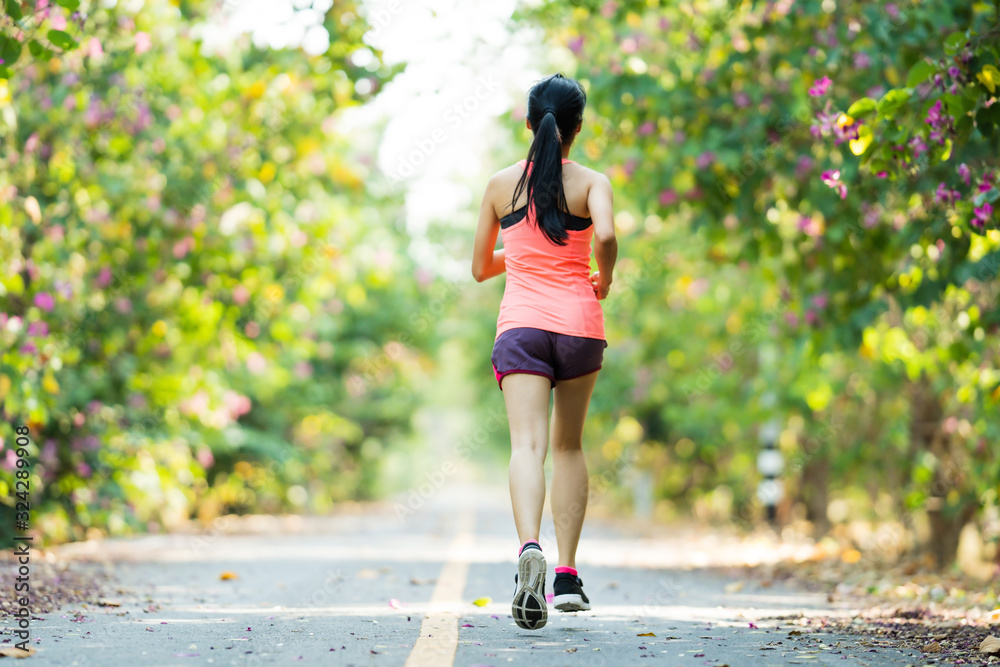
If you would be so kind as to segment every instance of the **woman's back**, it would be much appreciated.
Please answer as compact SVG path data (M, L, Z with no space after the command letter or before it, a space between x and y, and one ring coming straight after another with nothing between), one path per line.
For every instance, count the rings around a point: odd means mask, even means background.
M525 206L526 197L522 197L517 208L500 218L503 243L506 253L507 280L498 318L496 338L512 327L529 327L580 337L604 339L604 321L601 307L589 278L593 224L589 217L572 212L586 213L590 171L567 159L563 159L565 197L570 213L563 213L562 218L567 232L566 245L560 246L551 242L538 226L533 207ZM524 170L525 160L517 164L520 170Z

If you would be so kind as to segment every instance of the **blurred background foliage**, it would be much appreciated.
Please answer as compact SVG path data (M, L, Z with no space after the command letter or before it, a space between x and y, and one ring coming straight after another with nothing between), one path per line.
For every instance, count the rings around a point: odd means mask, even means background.
M666 522L689 517L748 529L761 520L757 455L768 437L786 458L779 521L880 561L920 552L950 566L963 539L982 560L998 560L1000 468L1000 234L997 223L1000 4L979 2L612 1L540 2L517 9L511 29L542 29L551 69L580 79L589 94L583 130L570 156L612 177L621 251L612 293L604 305L610 346L591 408L586 442L594 495L611 506ZM14 475L13 425L30 425L35 529L49 541L170 528L232 512L324 511L345 500L371 498L424 482L453 444L486 424L495 424L473 458L495 471L503 469L506 423L489 363L502 282L455 281L412 259L401 192L378 185L378 134L342 128L342 111L369 103L401 69L375 60L360 68L350 56L364 47L365 13L351 0L336 1L323 15L330 45L321 53L260 48L247 38L223 56L204 52L200 28L220 3L148 0L140 8L6 0L0 57L0 410L0 487L9 513ZM523 159L531 138L520 107L507 113L492 169ZM433 238L462 258L471 253L472 226L461 241ZM436 416L461 411L460 423L445 425Z

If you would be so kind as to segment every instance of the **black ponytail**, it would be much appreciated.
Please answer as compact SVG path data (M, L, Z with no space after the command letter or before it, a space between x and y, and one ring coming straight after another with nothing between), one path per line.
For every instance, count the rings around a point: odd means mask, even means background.
M568 210L562 179L562 148L564 136L572 143L576 127L581 122L586 101L586 95L579 83L560 74L556 74L534 85L529 92L527 117L534 133L534 139L529 149L526 162L533 164L529 177L526 169L517 183L511 204L512 210L520 194L527 188L527 206L534 209L535 217L541 230L552 243L559 246L564 246L568 237L563 213Z

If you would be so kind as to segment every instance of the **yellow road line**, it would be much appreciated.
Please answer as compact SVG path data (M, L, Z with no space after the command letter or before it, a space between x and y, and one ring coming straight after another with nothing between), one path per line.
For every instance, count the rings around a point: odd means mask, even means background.
M474 523L474 510L468 505L458 516L458 528L449 548L449 558L442 567L429 604L429 611L422 622L419 636L406 662L404 667L451 667L454 662L458 639L458 613L463 602L463 595L469 567L467 555L474 542L472 530Z

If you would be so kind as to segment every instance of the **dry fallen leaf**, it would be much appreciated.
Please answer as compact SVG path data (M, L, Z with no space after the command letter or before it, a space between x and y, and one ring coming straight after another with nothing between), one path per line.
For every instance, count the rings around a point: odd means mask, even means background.
M861 559L861 553L855 549L846 549L841 555L841 559L844 563L851 564L858 563Z
M939 642L933 642L923 646L921 651L925 653L938 653L942 652L942 648Z
M5 657L24 658L33 655L36 651L35 647L29 646L26 651L25 651L13 646L9 647L0 648L0 657Z
M636 635L639 637L656 637L655 633L651 632L646 632L648 633L640 633Z
M725 593L730 594L738 593L743 589L745 585L745 581L738 581L726 585L724 588Z
M572 653L577 651L578 649L575 647L571 647L573 648L568 648L564 650L567 652L568 652Z
M989 653L996 653L1000 652L1000 639L994 636L988 636L981 642L979 649L980 652Z
M436 583L436 579L425 579L414 577L410 578L410 584L415 585L427 585Z
M238 579L238 575L236 573L229 571L225 571L220 574L220 580L233 580Z
M122 603L111 601L105 600L101 600L96 603L100 606L109 607L120 607Z
M487 605L493 600L489 597L482 597L473 601L474 605L482 607Z

